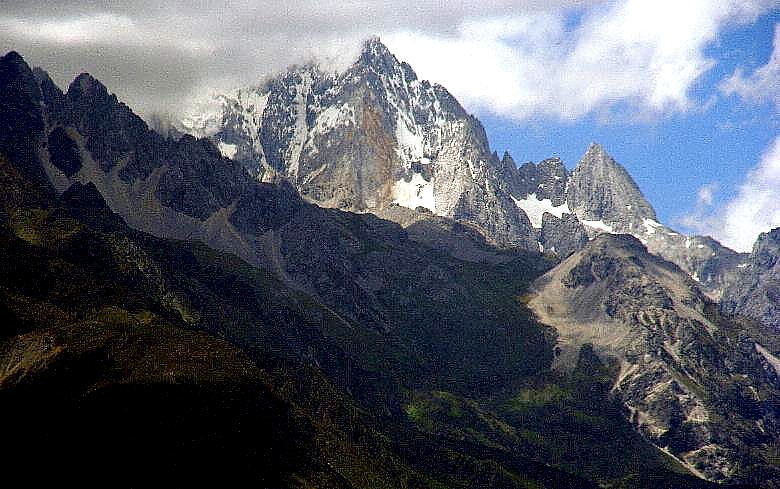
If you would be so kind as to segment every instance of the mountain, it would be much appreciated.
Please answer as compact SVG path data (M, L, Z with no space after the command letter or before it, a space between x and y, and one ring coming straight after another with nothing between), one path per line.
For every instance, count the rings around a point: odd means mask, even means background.
M610 363L615 373L610 387L614 396L623 402L632 422L646 438L681 461L694 472L708 479L717 481L727 479L755 483L778 479L776 469L766 468L770 460L765 456L778 447L777 404L780 400L779 363L743 325L731 323L717 315L717 308L681 269L651 254L639 240L631 236L603 234L536 281L529 304L543 322L555 327L559 335L556 351L556 369L573 369L585 345Z
M545 160L538 165L527 163L520 167L520 182L531 182L515 186L513 197L540 231L540 242L546 250L563 250L559 255L563 257L583 247L586 241L582 239L583 230L591 237L604 233L623 233L633 235L646 245L650 251L676 264L690 275L712 299L719 300L724 290L734 279L746 256L729 249L712 238L697 236L686 236L659 223L654 210L628 172L607 153L602 146L592 143L573 171L568 173L558 159ZM545 231L543 223L546 214L549 230ZM567 214L574 215L581 226L577 225ZM556 236L557 240L547 243L548 236ZM560 232L561 220L568 223Z
M506 299L538 265L524 256L503 253L502 266L468 264L405 239L399 228L372 218L318 208L300 201L287 187L252 182L254 203L262 212L243 214L238 223L271 229L296 220L304 227L320 222L329 234L320 233L321 248L304 241L296 252L313 254L321 269L312 268L307 276L337 294L353 279L325 254L339 255L348 248L352 265L367 268L400 252L410 265L388 268L389 275L372 274L363 284L383 309L375 312L365 296L358 312L344 300L331 309L323 300L288 284L278 266L268 271L194 241L167 240L131 229L108 205L94 183L73 182L59 195L45 181L34 182L25 170L47 165L52 142L44 143L58 128L76 145L72 161L91 164L92 153L81 144L91 144L111 155L121 142L126 150L105 173L122 173L149 146L164 150L161 159L191 151L182 171L199 172L200 179L211 177L207 159L216 151L209 142L183 139L175 144L160 140L89 77L80 76L71 100L83 89L98 101L90 118L84 108L80 126L43 126L12 162L0 153L0 251L0 325L0 392L6 473L21 476L45 464L59 480L70 480L74 471L86 486L109 480L117 486L147 485L152 481L172 483L250 481L264 487L522 487L532 483L545 487L594 487L590 482L532 459L530 455L438 438L414 430L403 411L408 389L490 390L518 376L518 364L543 366L550 358L545 331ZM9 56L0 59L0 79L29 84L19 105L35 101L36 84L27 65L12 66L15 77L7 77ZM33 110L22 115L59 124L44 105L28 103ZM411 271L428 270L428 279L405 295ZM0 121L15 121L21 117L11 105L0 106ZM204 208L201 200L176 203L185 213ZM459 318L457 330L431 318L445 318L448 311ZM64 96L61 115L71 117L75 110ZM117 145L102 146L101 134L109 134ZM471 315L473 339L461 325ZM458 344L465 339L469 345L486 345L484 352ZM468 295L473 288L482 292L476 300Z
M492 247L479 233L445 218L405 229L372 216L322 208L304 202L289 185L257 182L242 168L221 157L210 142L186 137L173 141L160 138L91 76L80 75L63 95L39 69L35 77L20 57L0 57L0 78L20 90L13 104L0 106L0 122L36 121L23 149L8 141L0 154L0 247L4 257L0 279L0 357L5 365L0 383L5 459L21 474L40 464L112 479L132 466L134 471L116 485L144 485L155 475L174 484L190 481L245 479L276 487L595 487L595 480L617 480L630 475L647 488L652 480L694 481L683 469L652 450L614 410L592 414L622 437L606 441L625 464L616 472L597 455L604 447L587 443L563 462L527 442L547 427L541 420L520 429L507 425L506 399L546 370L552 357L551 330L538 324L517 297L529 281L551 266L537 255ZM164 233L182 235L175 223L197 229L209 222L208 213L224 213L219 225L234 232L232 239L252 242L247 261L192 240L169 239ZM576 433L585 422L572 419L556 429ZM145 223L157 236L127 227L125 220ZM590 407L610 402L605 396L591 396ZM429 430L433 417L444 430ZM439 413L440 401L455 406ZM456 238L463 245L448 253ZM636 449L623 453L626 440ZM235 195L227 209L218 206Z
M709 478L729 481L773 481L773 387L763 384L772 371L773 346L763 340L767 353L736 333L737 323L711 319L726 335L720 348L693 323L687 351L702 351L702 374L711 398L698 399L713 416L735 413L744 437L713 422L694 427L722 450L685 450L702 439L669 428L683 442L668 445L679 461L658 450L626 414L627 399L611 392L617 372L602 351L585 345L562 353L570 368L554 370L556 338L566 336L539 322L526 304L529 284L546 272L558 274L557 258L537 253L539 237L577 258L607 237L588 241L587 229L573 213L541 214L540 232L517 204L520 183L563 206L560 180L571 178L557 161L546 162L544 171L523 173L495 155L474 167L480 125L469 116L443 123L441 132L451 138L439 153L466 155L466 159L421 156L419 164L398 148L386 118L375 113L387 96L384 73L403 67L374 39L354 66L354 88L339 87L321 96L350 95L377 132L354 127L354 146L367 158L332 154L327 163L343 176L344 189L322 180L322 195L354 195L355 212L313 203L298 179L306 164L291 173L284 159L296 153L299 116L294 102L312 85L316 68L299 68L262 114L289 114L264 129L273 145L261 145L267 162L255 168L209 140L186 135L173 139L158 135L93 77L82 73L63 94L43 70L31 70L15 52L0 58L0 127L14 128L13 138L0 138L0 247L5 258L0 279L0 314L7 329L0 339L0 356L7 367L0 383L7 450L20 465L42 463L123 470L123 460L151 467L145 454L196 474L220 474L230 467L262 485L332 487L715 487L693 475L701 461ZM371 209L369 188L378 168L374 154L383 151L423 178L425 159L475 193L456 194L458 214L443 215L397 204ZM639 290L641 304L658 308L674 323L679 315L707 312L708 303L689 279L677 302L656 304L655 288L629 288L617 299ZM490 220L494 209L528 221L532 242L505 226L505 238L495 238ZM60 417L47 438L30 427L45 417L50 402ZM665 407L666 398L651 398L642 412L688 413ZM445 93L432 85L433 106L446 102ZM396 85L423 88L406 72ZM661 270L684 277L674 266L664 263L647 274ZM478 207L495 199L508 199L512 206ZM71 441L81 438L90 450L72 450ZM431 110L456 118L457 111L449 106ZM643 269L658 257L636 257ZM141 469L129 486L151 475ZM753 404L746 396L751 387L759 391ZM743 358L734 353L736 343L745 346ZM481 189L492 194L470 201ZM639 342L663 341L645 334Z
M625 169L620 165L606 152L602 146L594 143L590 145L569 179L566 202L567 206L584 222L603 221L616 232L632 231L644 225L645 220L657 221L655 211L644 197L636 184Z
M507 152L501 160L490 150L484 130L478 120L468 114L445 88L419 79L409 65L400 61L376 38L366 41L361 54L352 66L340 74L325 74L314 65L295 67L256 86L218 95L194 107L178 124L181 130L199 137L209 137L227 157L241 163L260 180L287 179L306 200L322 206L375 214L408 223L408 213L393 210L394 205L450 218L478 229L490 243L533 250L539 249L565 257L585 244L584 236L606 232L634 234L657 254L677 264L694 277L711 297L717 299L735 274L744 257L708 238L685 236L658 223L656 213L628 172L599 145L592 143L573 171L569 172L559 158L551 158L536 164L528 162L519 167ZM543 229L544 214L549 216Z
M203 105L211 106L211 112L195 111L181 122L182 129L198 136L209 136L229 157L242 162L260 179L268 180L281 176L289 180L307 200L322 206L354 211L379 211L395 205L427 211L477 226L492 242L536 250L538 246L528 219L514 205L500 175L501 166L497 156L490 151L485 132L479 121L467 113L444 87L419 80L410 66L397 60L377 38L366 41L360 56L350 68L337 75L325 74L313 66L295 67L257 87L239 90L231 95L220 95Z
M780 228L760 235L755 244L752 252L740 267L737 279L733 281L724 294L722 305L723 311L728 314L736 314L755 319L776 331L780 326Z

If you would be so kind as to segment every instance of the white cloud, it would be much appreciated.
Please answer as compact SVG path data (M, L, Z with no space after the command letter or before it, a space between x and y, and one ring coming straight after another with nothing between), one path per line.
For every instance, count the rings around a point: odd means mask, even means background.
M184 36L173 25L162 31L136 22L129 16L106 12L101 12L57 19L33 19L0 17L0 31L19 39L41 43L48 43L72 48L78 46L92 46L108 44L115 46L151 47L164 45L182 50L196 52L209 49L211 45L208 41L189 36Z
M710 183L704 185L699 189L697 197L698 204L704 206L711 206L713 203L715 194L718 188L718 183Z
M764 152L758 164L749 171L737 189L736 196L713 209L714 193L717 188L706 185L699 189L697 204L694 211L680 220L681 224L699 233L711 235L727 246L739 251L750 251L759 234L780 226L780 148L780 136L777 136ZM728 95L735 94L748 101L755 102L772 101L780 112L780 22L775 27L773 52L766 64L754 70L752 74L745 76L740 68L720 85L721 91Z
M695 211L681 220L681 224L699 233L709 235L717 239L727 246L739 251L750 251L759 234L780 226L780 208L778 190L780 186L780 136L778 136L764 153L758 165L748 172L743 183L739 186L735 197L715 209L711 209L713 188L704 185L699 191L699 202Z
M68 45L84 43L107 42L115 35L119 33L134 33L136 26L129 17L106 13L59 20L48 20L40 21L21 19L7 19L4 23L9 32L27 38L37 38L44 42L50 42Z
M106 82L117 94L142 113L161 108L168 101L182 99L198 87L249 84L293 64L324 57L329 70L344 67L357 53L362 39L379 33L400 58L410 62L421 76L446 85L471 111L486 110L518 119L541 115L571 119L626 103L636 108L636 113L686 110L691 104L687 90L712 63L703 50L725 24L748 21L776 2L772 0L524 0L451 1L431 0L289 0L285 2L266 0L205 0L196 7L182 0L130 0L111 2L5 0L0 15L0 50L18 49L31 63L47 67L58 84L65 85L78 73L86 70ZM582 14L582 22L571 27L572 15Z
M734 74L723 82L720 87L723 92L728 95L736 94L745 99L752 101L772 101L780 111L780 23L776 23L775 28L773 46L773 51L767 63L746 77L741 67L737 69Z
M750 21L773 4L769 1L680 0L625 0L587 9L580 24L574 30L566 30L566 12L535 12L464 22L455 34L446 37L410 30L391 34L388 39L391 49L417 69L420 74L446 86L470 108L481 108L520 120L539 115L568 119L576 119L593 112L607 110L620 104L631 106L636 115L688 110L694 102L689 98L689 89L716 62L706 56L705 50L716 38L719 31L726 25Z
M778 190L780 186L780 136L778 136L764 153L758 166L749 172L743 184L739 187L737 196L725 205L723 225L713 235L728 246L740 251L749 251L759 233L768 231L775 227L780 226L780 210Z

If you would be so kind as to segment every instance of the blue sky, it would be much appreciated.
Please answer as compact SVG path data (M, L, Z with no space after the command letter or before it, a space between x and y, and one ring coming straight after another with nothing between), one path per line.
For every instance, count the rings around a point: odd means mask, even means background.
M632 108L618 109L614 118L592 114L571 122L542 117L516 121L481 110L477 114L485 126L493 148L499 152L509 151L519 164L526 161L538 161L550 156L560 156L569 168L573 168L591 141L600 142L614 158L626 167L654 206L661 221L690 232L697 230L684 225L684 219L697 205L698 191L702 186L713 185L715 202L733 198L746 173L757 164L763 152L780 132L780 120L772 103L747 104L737 96L721 94L717 86L740 66L750 71L767 63L772 52L775 23L780 22L780 10L774 10L758 18L754 24L735 27L723 32L705 51L717 63L691 87L690 94L697 107L689 112L658 115L649 120L633 117Z

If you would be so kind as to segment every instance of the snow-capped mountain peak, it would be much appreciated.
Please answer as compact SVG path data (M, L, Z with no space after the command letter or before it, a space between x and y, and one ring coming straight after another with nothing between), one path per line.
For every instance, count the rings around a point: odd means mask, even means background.
M312 66L293 68L259 86L216 97L206 107L210 109L191 115L179 125L187 132L212 139L226 156L241 162L260 179L283 177L290 180L305 198L320 205L356 211L379 211L393 205L424 207L437 214L469 222L482 229L492 241L537 249L535 233L524 213L513 203L506 187L499 178L499 161L490 151L485 132L478 120L468 114L444 88L419 79L411 67L397 59L377 37L366 41L357 60L346 71L334 75L326 74Z

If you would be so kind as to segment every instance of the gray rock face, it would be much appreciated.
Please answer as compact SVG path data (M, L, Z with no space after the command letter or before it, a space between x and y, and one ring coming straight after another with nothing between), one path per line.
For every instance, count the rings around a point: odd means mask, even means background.
M747 259L747 255L743 253L738 253L722 245L717 241L707 236L684 236L664 226L655 226L648 221L643 233L634 234L645 243L650 251L676 264L690 275L697 282L699 286L712 300L719 301L723 297L724 291L736 278L740 268ZM649 231L654 228L654 232Z
M521 184L517 187L517 198L525 198L530 194L534 194L538 200L549 199L555 208L566 203L566 194L569 175L561 159L556 157L543 160L537 165L531 162L523 164L518 170Z
M724 312L753 318L780 332L780 227L768 233L762 233L756 242L753 251L741 266L737 275L731 286L726 289L721 305Z
M483 127L443 87L418 79L410 66L397 60L378 39L371 39L354 65L341 74L325 74L315 66L294 67L260 85L213 98L207 111L202 106L181 122L181 130L211 138L226 156L244 165L254 176L265 181L289 180L304 198L321 206L380 214L394 204L411 209L424 208L438 216L449 218L479 229L489 242L505 246L516 246L535 251L548 240L550 247L568 254L584 243L569 217L565 229L576 233L564 242L563 228L554 221L548 220L545 240L541 239L544 212L549 212L561 221L565 212L576 215L591 237L603 232L630 233L640 238L655 253L673 261L702 282L709 295L718 297L739 260L733 253L713 241L699 240L694 245L684 236L658 224L655 212L628 173L600 145L592 144L571 174L558 157L518 166L507 152L501 160L491 153Z
M627 171L620 165L599 145L594 143L588 149L571 176L566 200L569 208L582 220L601 221L612 224L614 231L631 231L631 224L639 226L644 218L657 220L655 212Z
M535 283L536 296L529 303L543 321L555 327L559 334L558 368L573 368L580 346L590 343L601 357L615 362L616 370L613 392L625 405L632 421L645 437L680 460L693 472L708 479L758 482L779 481L780 473L766 474L752 473L748 467L759 460L750 446L770 446L778 441L777 431L767 426L777 426L778 414L774 406L780 398L778 373L771 364L777 360L745 330L713 316L714 307L688 276L676 266L649 253L639 240L629 235L600 235Z
M697 236L686 236L659 223L654 210L625 169L618 163L599 144L591 144L569 179L566 197L568 207L582 222L592 237L603 232L630 234L638 238L653 253L676 264L694 278L709 297L718 301L726 286L735 278L738 265L743 262L745 257L723 246L712 238Z
M243 163L260 179L269 180L280 177L290 180L306 199L321 206L360 212L376 211L395 204L410 208L425 207L437 215L451 218L479 227L488 239L498 244L537 249L536 234L527 218L512 202L508 185L500 176L503 169L499 160L490 150L484 130L478 120L468 114L444 88L419 79L409 65L398 61L377 38L367 41L358 60L346 71L337 75L323 74L315 67L296 68L259 86L215 99L216 110L212 113L195 114L183 121L182 127L190 133L210 137L222 150L225 155Z
M565 258L584 247L588 242L588 235L584 227L574 215L563 213L562 218L558 218L549 213L544 213L542 219L542 225L540 233L540 240L545 252L549 252L554 253L560 257Z

